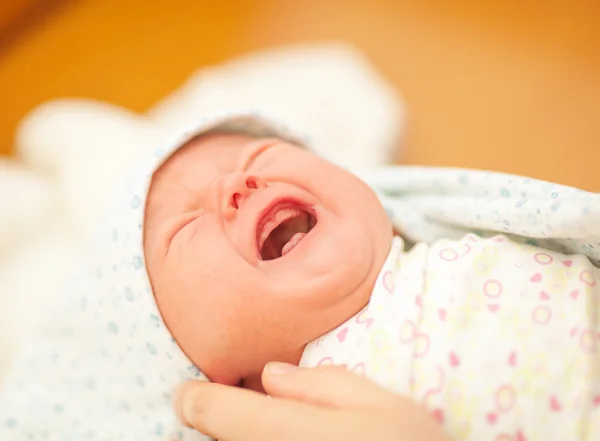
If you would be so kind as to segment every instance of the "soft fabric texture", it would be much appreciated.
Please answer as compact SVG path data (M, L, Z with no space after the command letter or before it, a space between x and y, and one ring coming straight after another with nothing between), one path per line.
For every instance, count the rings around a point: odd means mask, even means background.
M587 255L597 264L600 259L600 195L561 185L518 176L494 172L445 168L409 166L382 167L375 172L361 174L362 178L378 193L397 230L411 243L424 242L430 243L438 239L458 239L472 231L484 237L499 233L508 234L516 240L536 244L564 253L579 253Z
M301 362L302 366L342 365L424 405L453 440L491 441L566 440L592 441L600 438L600 320L597 313L600 306L600 272L585 255L569 256L499 236L486 239L470 234L459 240L439 240L430 245L420 243L406 253L402 239L396 237L367 307L349 321L307 346Z
M61 296L50 303L50 313L37 334L27 345L6 378L0 397L0 439L19 441L39 438L52 441L81 440L106 440L159 441L176 438L182 441L203 439L198 432L184 428L177 422L172 406L172 394L178 385L187 380L205 378L181 351L163 322L154 299L145 265L143 246L143 228L145 202L153 173L174 151L198 134L216 131L247 134L258 137L275 137L303 146L303 141L289 132L285 127L252 113L228 114L211 116L171 139L164 139L164 145L142 161L137 171L126 183L105 215L99 219L99 229L84 250L76 276L65 286Z
M222 109L252 107L304 128L311 136L311 143L319 153L346 167L365 166L369 168L393 162L405 124L405 109L403 101L360 52L347 44L318 42L270 49L249 54L216 66L205 67L196 72L177 89L142 114L108 103L82 99L60 99L41 105L24 118L16 133L15 159L0 159L0 194L4 195L0 211L0 382L11 357L29 335L43 310L44 300L60 296L60 282L66 277L84 238L97 222L98 212L111 198L115 189L142 157L159 147L166 134L178 133L203 116ZM31 277L33 267L36 277Z

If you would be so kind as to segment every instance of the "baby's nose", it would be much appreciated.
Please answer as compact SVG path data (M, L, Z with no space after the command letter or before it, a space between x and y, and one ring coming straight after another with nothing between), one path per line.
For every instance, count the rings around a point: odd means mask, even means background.
M230 175L226 180L223 194L224 198L224 212L234 214L243 204L246 198L253 192L266 187L265 183L261 179L256 176L245 174L236 174L234 175Z

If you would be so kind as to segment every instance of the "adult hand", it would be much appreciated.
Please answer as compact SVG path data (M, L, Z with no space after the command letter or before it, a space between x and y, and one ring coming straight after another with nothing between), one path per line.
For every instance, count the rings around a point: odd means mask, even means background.
M176 401L176 410L183 423L221 441L363 441L367 440L392 441L448 441L441 428L415 402L384 389L369 380L337 367L300 368L282 363L269 363L262 374L263 385L269 396L248 390L204 382L191 382L182 387Z

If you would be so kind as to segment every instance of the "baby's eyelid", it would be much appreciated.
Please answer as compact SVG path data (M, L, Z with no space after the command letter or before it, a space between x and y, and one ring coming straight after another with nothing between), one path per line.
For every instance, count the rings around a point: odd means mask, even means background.
M171 245L177 236L191 224L197 221L204 214L204 210L202 210L194 216L191 216L178 224L172 231L169 235L167 239L167 254Z
M242 171L247 172L255 163L259 158L263 157L263 154L271 149L276 143L268 143L261 146L257 148L250 154L243 167L242 166Z
M254 156L252 160L249 162L244 171L247 172L252 170L256 170L259 168L258 164L260 161L260 154Z

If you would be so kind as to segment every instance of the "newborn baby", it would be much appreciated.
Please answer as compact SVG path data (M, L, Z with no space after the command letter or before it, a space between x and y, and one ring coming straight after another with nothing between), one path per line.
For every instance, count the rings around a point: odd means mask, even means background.
M579 251L597 258L593 243L566 240L549 250L523 243L527 238L496 236L486 239L470 234L459 240L432 240L409 249L399 237L393 238L392 220L406 238L420 243L419 228L453 239L451 222L432 227L442 204L432 197L407 205L409 188L389 185L382 170L378 195L360 179L311 153L297 137L272 122L250 115L230 115L205 121L152 156L129 181L101 222L99 235L82 259L83 270L70 282L46 324L17 361L0 395L0 439L19 441L33 439L61 440L194 441L204 436L179 424L172 410L172 393L181 382L198 378L261 390L259 375L266 362L275 360L310 366L329 363L343 365L427 406L453 439L498 440L557 439L599 439L600 376L598 342L599 273L586 256L565 256ZM597 225L597 197L584 199L581 225ZM526 224L498 215L499 231L526 235ZM427 172L404 170L410 188L420 191ZM486 188L459 175L458 180L469 188ZM482 209L470 229L485 221ZM449 192L450 188L438 174L434 180ZM445 194L442 201L468 201ZM426 220L417 220L416 213L429 211ZM468 212L445 213L467 219ZM564 229L575 231L561 218Z
M301 147L273 138L259 139L239 134L213 133L196 138L174 154L155 174L149 193L146 212L144 245L148 270L157 304L167 326L188 357L211 381L260 389L260 375L266 362L277 360L297 364L307 343L335 327L366 305L380 270L389 252L392 235L391 224L373 191L359 179Z

